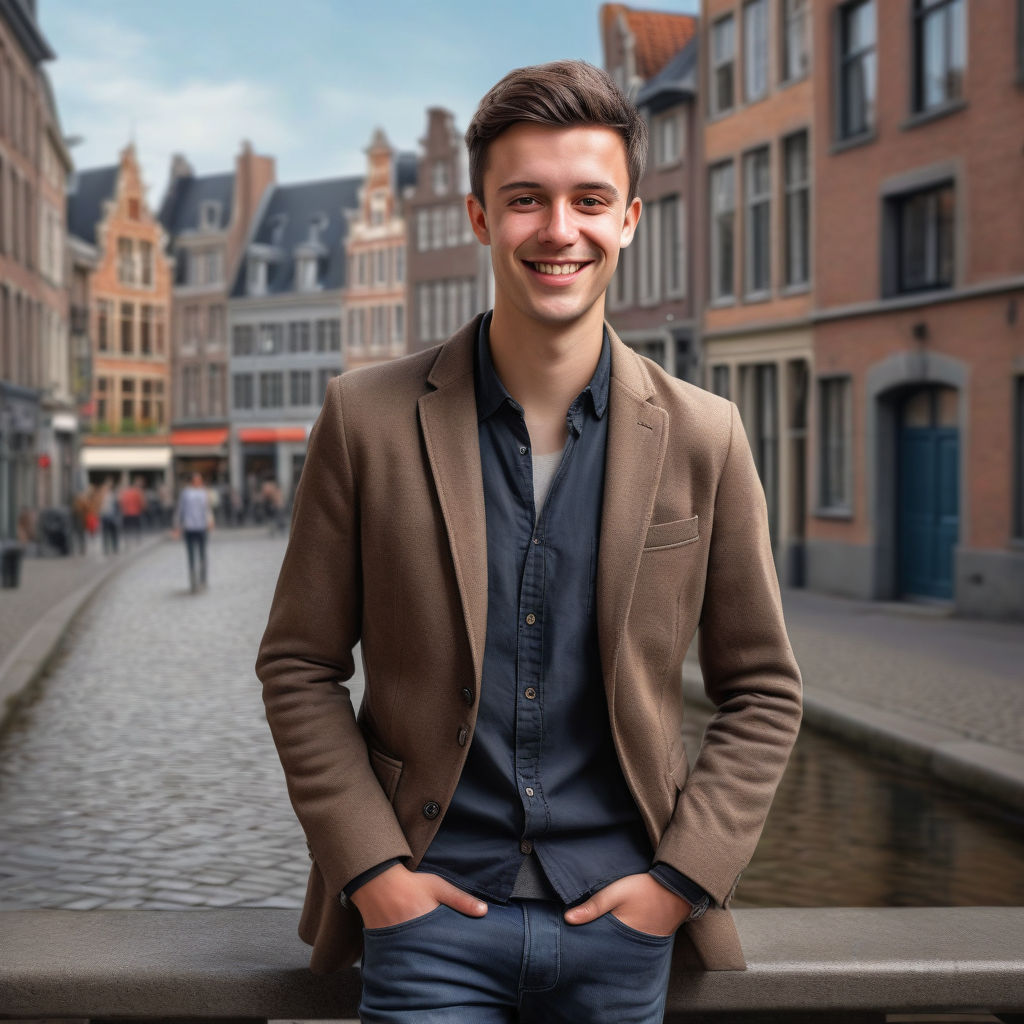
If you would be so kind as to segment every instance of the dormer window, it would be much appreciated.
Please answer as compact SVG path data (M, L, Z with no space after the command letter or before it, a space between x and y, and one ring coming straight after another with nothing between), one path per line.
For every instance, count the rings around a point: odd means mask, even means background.
M304 256L297 259L296 264L296 275L298 288L303 291L311 291L316 289L318 285L318 262L315 256Z
M265 295L267 288L267 262L262 258L255 256L250 256L248 260L247 273L247 289L250 296Z
M202 231L208 231L217 230L220 225L221 204L217 201L213 200L205 200L200 204L199 217L199 229Z
M387 197L386 193L382 191L378 191L371 194L370 205L370 221L371 225L378 226L384 223L386 211Z
M432 175L433 190L435 195L446 195L450 188L450 181L448 165L442 161L437 161L433 164Z

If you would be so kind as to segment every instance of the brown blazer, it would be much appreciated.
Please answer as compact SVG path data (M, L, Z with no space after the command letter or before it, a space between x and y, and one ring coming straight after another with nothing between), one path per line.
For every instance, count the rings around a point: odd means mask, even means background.
M346 966L360 954L360 916L337 897L349 880L386 859L403 856L414 869L435 834L458 782L475 725L487 620L486 537L473 368L479 317L441 347L345 375L332 381L310 440L287 550L257 662L269 721L313 862L299 931L313 948L311 967L318 972ZM597 577L599 646L612 731L622 770L649 833L654 855L704 886L719 906L683 929L707 969L738 969L745 966L728 906L740 875L752 855L800 721L800 676L785 631L762 491L737 411L731 403L670 376L629 349L612 333L612 360L606 478ZM692 771L682 741L681 665L698 625L705 687L717 708ZM357 720L344 682L354 674L353 649L361 641L366 690ZM431 802L441 805L440 817L424 812Z

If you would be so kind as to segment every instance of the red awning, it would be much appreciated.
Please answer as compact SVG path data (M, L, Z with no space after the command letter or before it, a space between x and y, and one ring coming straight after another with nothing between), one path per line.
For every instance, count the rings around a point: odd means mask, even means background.
M171 446L206 447L218 447L226 444L228 437L228 428L220 428L216 429L185 429L171 431Z
M274 428L240 428L238 432L239 440L243 443L304 442L307 436L305 427L276 427Z

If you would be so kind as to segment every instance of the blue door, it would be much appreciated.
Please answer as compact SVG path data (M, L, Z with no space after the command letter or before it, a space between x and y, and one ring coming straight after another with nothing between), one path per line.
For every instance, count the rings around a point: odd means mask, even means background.
M953 550L958 538L958 501L959 433L955 427L905 427L901 429L899 455L899 564L902 595L949 599L953 598Z

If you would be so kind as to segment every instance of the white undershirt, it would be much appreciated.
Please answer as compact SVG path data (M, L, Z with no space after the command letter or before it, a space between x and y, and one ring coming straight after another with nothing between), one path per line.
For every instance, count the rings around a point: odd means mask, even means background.
M535 508L535 522L539 520L541 512L555 474L560 463L563 452L558 451L543 455L532 455L532 466Z

